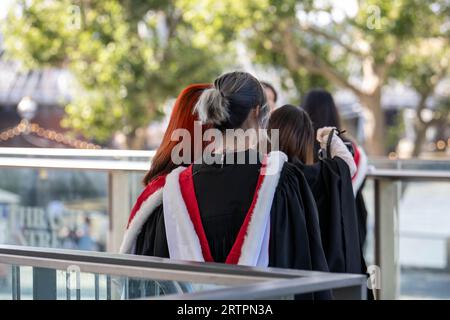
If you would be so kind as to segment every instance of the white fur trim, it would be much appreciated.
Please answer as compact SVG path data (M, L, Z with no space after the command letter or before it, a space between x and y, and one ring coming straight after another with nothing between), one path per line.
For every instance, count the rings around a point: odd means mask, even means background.
M270 218L270 214L274 196L279 180L282 168L288 157L281 151L274 151L268 154L264 179L260 187L254 209L241 250L241 255L238 264L252 266L268 266L269 258Z
M171 172L167 177L163 192L163 207L167 240L170 258L179 260L198 261L203 262L204 259L197 233L196 233L181 192L179 181L179 176L182 171L187 169L184 167L179 167Z
M130 254L134 253L134 251L136 240L143 226L150 216L154 211L162 202L162 198L163 192L162 188L161 188L155 192L151 195L144 201L142 203L140 209L136 213L133 219L125 232L123 240L120 248L119 253L126 253Z
M338 157L340 157L347 165L349 169L350 175L352 177L354 176L357 171L357 167L353 156L350 152L347 147L344 143L342 139L338 138L335 133L331 142L330 150L331 154L331 158Z
M364 180L367 174L368 168L368 159L366 154L362 148L359 148L360 157L357 169L356 174L353 179L352 182L354 194L356 197L356 195Z
M269 252L270 232L270 213L269 215L269 219L266 225L266 229L264 231L264 236L260 252L256 265L257 266L267 267L269 264Z

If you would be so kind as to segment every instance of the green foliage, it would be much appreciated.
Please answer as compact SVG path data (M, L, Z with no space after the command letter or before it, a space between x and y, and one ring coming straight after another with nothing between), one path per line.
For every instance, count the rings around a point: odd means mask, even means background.
M106 141L114 131L121 131L132 137L136 129L146 125L151 120L161 114L161 107L168 97L173 97L186 85L197 82L208 82L218 74L226 63L225 59L219 59L216 49L209 46L208 42L200 43L195 40L196 35L183 12L176 8L174 1L130 1L100 0L60 1L35 0L31 1L18 1L9 14L3 32L7 51L12 58L21 60L26 68L53 66L68 68L75 76L81 87L71 104L66 107L67 115L62 124L73 128L98 141Z
M149 0L145 1L81 0L76 1L18 0L21 10L11 10L4 32L8 51L16 58L20 58L28 67L43 66L64 66L70 68L84 90L67 108L66 125L82 130L86 134L105 140L116 130L122 130L129 135L159 114L160 105L187 83L209 81L221 71L237 64L237 48L244 47L255 64L276 70L286 88L295 88L297 97L312 87L345 88L355 93L372 112L381 112L381 88L392 80L400 80L421 93L432 89L436 80L448 75L450 24L450 5L448 0L358 0L359 8L354 16L334 17L336 2L307 0Z
M382 137L389 133L383 131L383 115L381 109L381 88L391 80L399 80L409 85L420 93L433 87L436 78L448 76L448 71L445 66L449 56L450 21L449 17L450 5L447 0L372 0L358 1L358 9L355 15L342 15L338 19L335 14L336 1L255 0L241 1L223 0L218 3L213 0L190 1L180 0L186 10L190 11L189 18L194 21L193 25L196 30L216 43L221 41L229 45L230 41L237 43L244 43L249 50L255 63L275 68L285 84L293 83L299 96L311 87L322 86L328 88L338 87L351 90L369 110L377 120L375 132L381 135L370 137L376 153L382 153L384 149Z
M441 38L434 38L430 39L418 39L407 48L403 53L402 57L392 70L391 73L395 74L397 79L408 85L420 94L427 95L432 95L435 87L443 78L447 76L450 69L450 47L447 39Z
M309 73L304 67L296 70L286 69L287 61L280 44L282 36L278 28L296 17L296 12L300 9L311 10L315 1L273 0L253 0L239 1L227 0L218 2L213 0L201 0L197 1L185 0L179 0L178 3L181 9L187 12L187 16L197 32L197 37L204 42L210 42L217 46L225 48L229 52L235 49L238 44L244 43L249 52L252 62L257 65L267 66L277 70L284 88L292 89L297 92L296 97L300 96L313 87L322 87L331 88L330 83L324 79L321 75ZM331 47L326 43L319 43L309 37L313 50L318 54L325 54ZM298 104L298 99L291 103ZM291 81L295 86L290 85Z

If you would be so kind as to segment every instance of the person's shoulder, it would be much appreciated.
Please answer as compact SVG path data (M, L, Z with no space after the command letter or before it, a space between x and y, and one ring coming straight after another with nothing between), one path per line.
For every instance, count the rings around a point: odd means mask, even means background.
M275 176L279 175L279 179L283 179L287 176L293 175L295 170L294 166L288 162L288 157L284 152L280 151L272 151L266 155L263 161L262 170L264 175L270 176L274 175Z
M304 185L307 181L305 175L303 171L304 170L304 166L298 163L285 162L282 168L280 175L279 185L282 186L300 186Z
M133 221L136 215L140 212L142 207L144 203L151 201L155 202L156 206L160 204L162 200L162 195L160 191L164 187L166 180L167 175L160 175L149 182L138 197L133 207L129 217L128 226Z
M131 211L128 221L123 240L120 249L120 253L131 253L132 249L141 230L149 217L162 203L162 188L164 187L166 179L166 175L161 175L148 183L136 201Z
M284 177L289 178L295 177L300 173L302 172L303 167L301 164L297 163L286 162L283 166L282 173Z
M168 174L164 174L157 177L150 181L145 188L145 190L147 190L150 192L157 190L163 187L164 187L167 175Z

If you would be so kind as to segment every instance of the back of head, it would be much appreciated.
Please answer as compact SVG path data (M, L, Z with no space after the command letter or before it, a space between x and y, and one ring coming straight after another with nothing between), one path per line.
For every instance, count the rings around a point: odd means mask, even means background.
M263 88L267 89L271 91L273 95L273 98L274 102L277 102L278 98L278 93L274 86L270 83L266 81L260 81L263 87Z
M260 122L263 123L268 114L268 110L264 90L258 80L250 74L245 72L232 72L221 75L214 82L214 86L204 91L196 105L195 110L198 114L199 119L205 124L210 124L216 128L222 130L240 128L246 120L251 110L259 106L260 107L259 118Z
M276 105L278 98L278 94L276 90L273 85L268 82L264 81L260 81L262 85L265 90L267 101L268 107L269 105L270 112L272 112L276 109Z
M193 111L194 107L202 93L212 85L208 84L194 84L185 88L178 96L173 108L168 125L161 143L154 157L153 156L151 167L145 176L143 181L145 185L155 178L161 175L166 174L173 170L177 165L174 164L171 159L171 155L172 149L179 143L171 139L174 130L179 129L187 129L191 135L191 140L194 136L194 122L197 118ZM192 139L191 144L193 146L194 142Z
M313 155L314 133L311 121L307 113L301 108L290 105L284 105L273 112L270 117L268 125L268 134L271 135L271 130L278 129L279 131L279 149L287 155L290 161L300 161L306 164L313 164Z
M315 133L319 128L327 126L335 127L341 131L341 125L339 116L338 111L333 98L331 94L327 91L322 89L313 89L307 93L305 97L303 102L302 107L308 114L313 124Z

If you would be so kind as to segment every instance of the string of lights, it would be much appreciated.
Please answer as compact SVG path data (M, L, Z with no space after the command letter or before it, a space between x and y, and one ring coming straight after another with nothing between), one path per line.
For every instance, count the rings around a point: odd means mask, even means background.
M7 129L0 133L0 141L6 141L23 134L28 134L32 133L42 138L62 144L72 148L83 149L101 149L101 146L81 140L72 138L62 133L53 130L42 128L39 124L35 123L30 123L26 120L22 120L19 124L12 128Z

